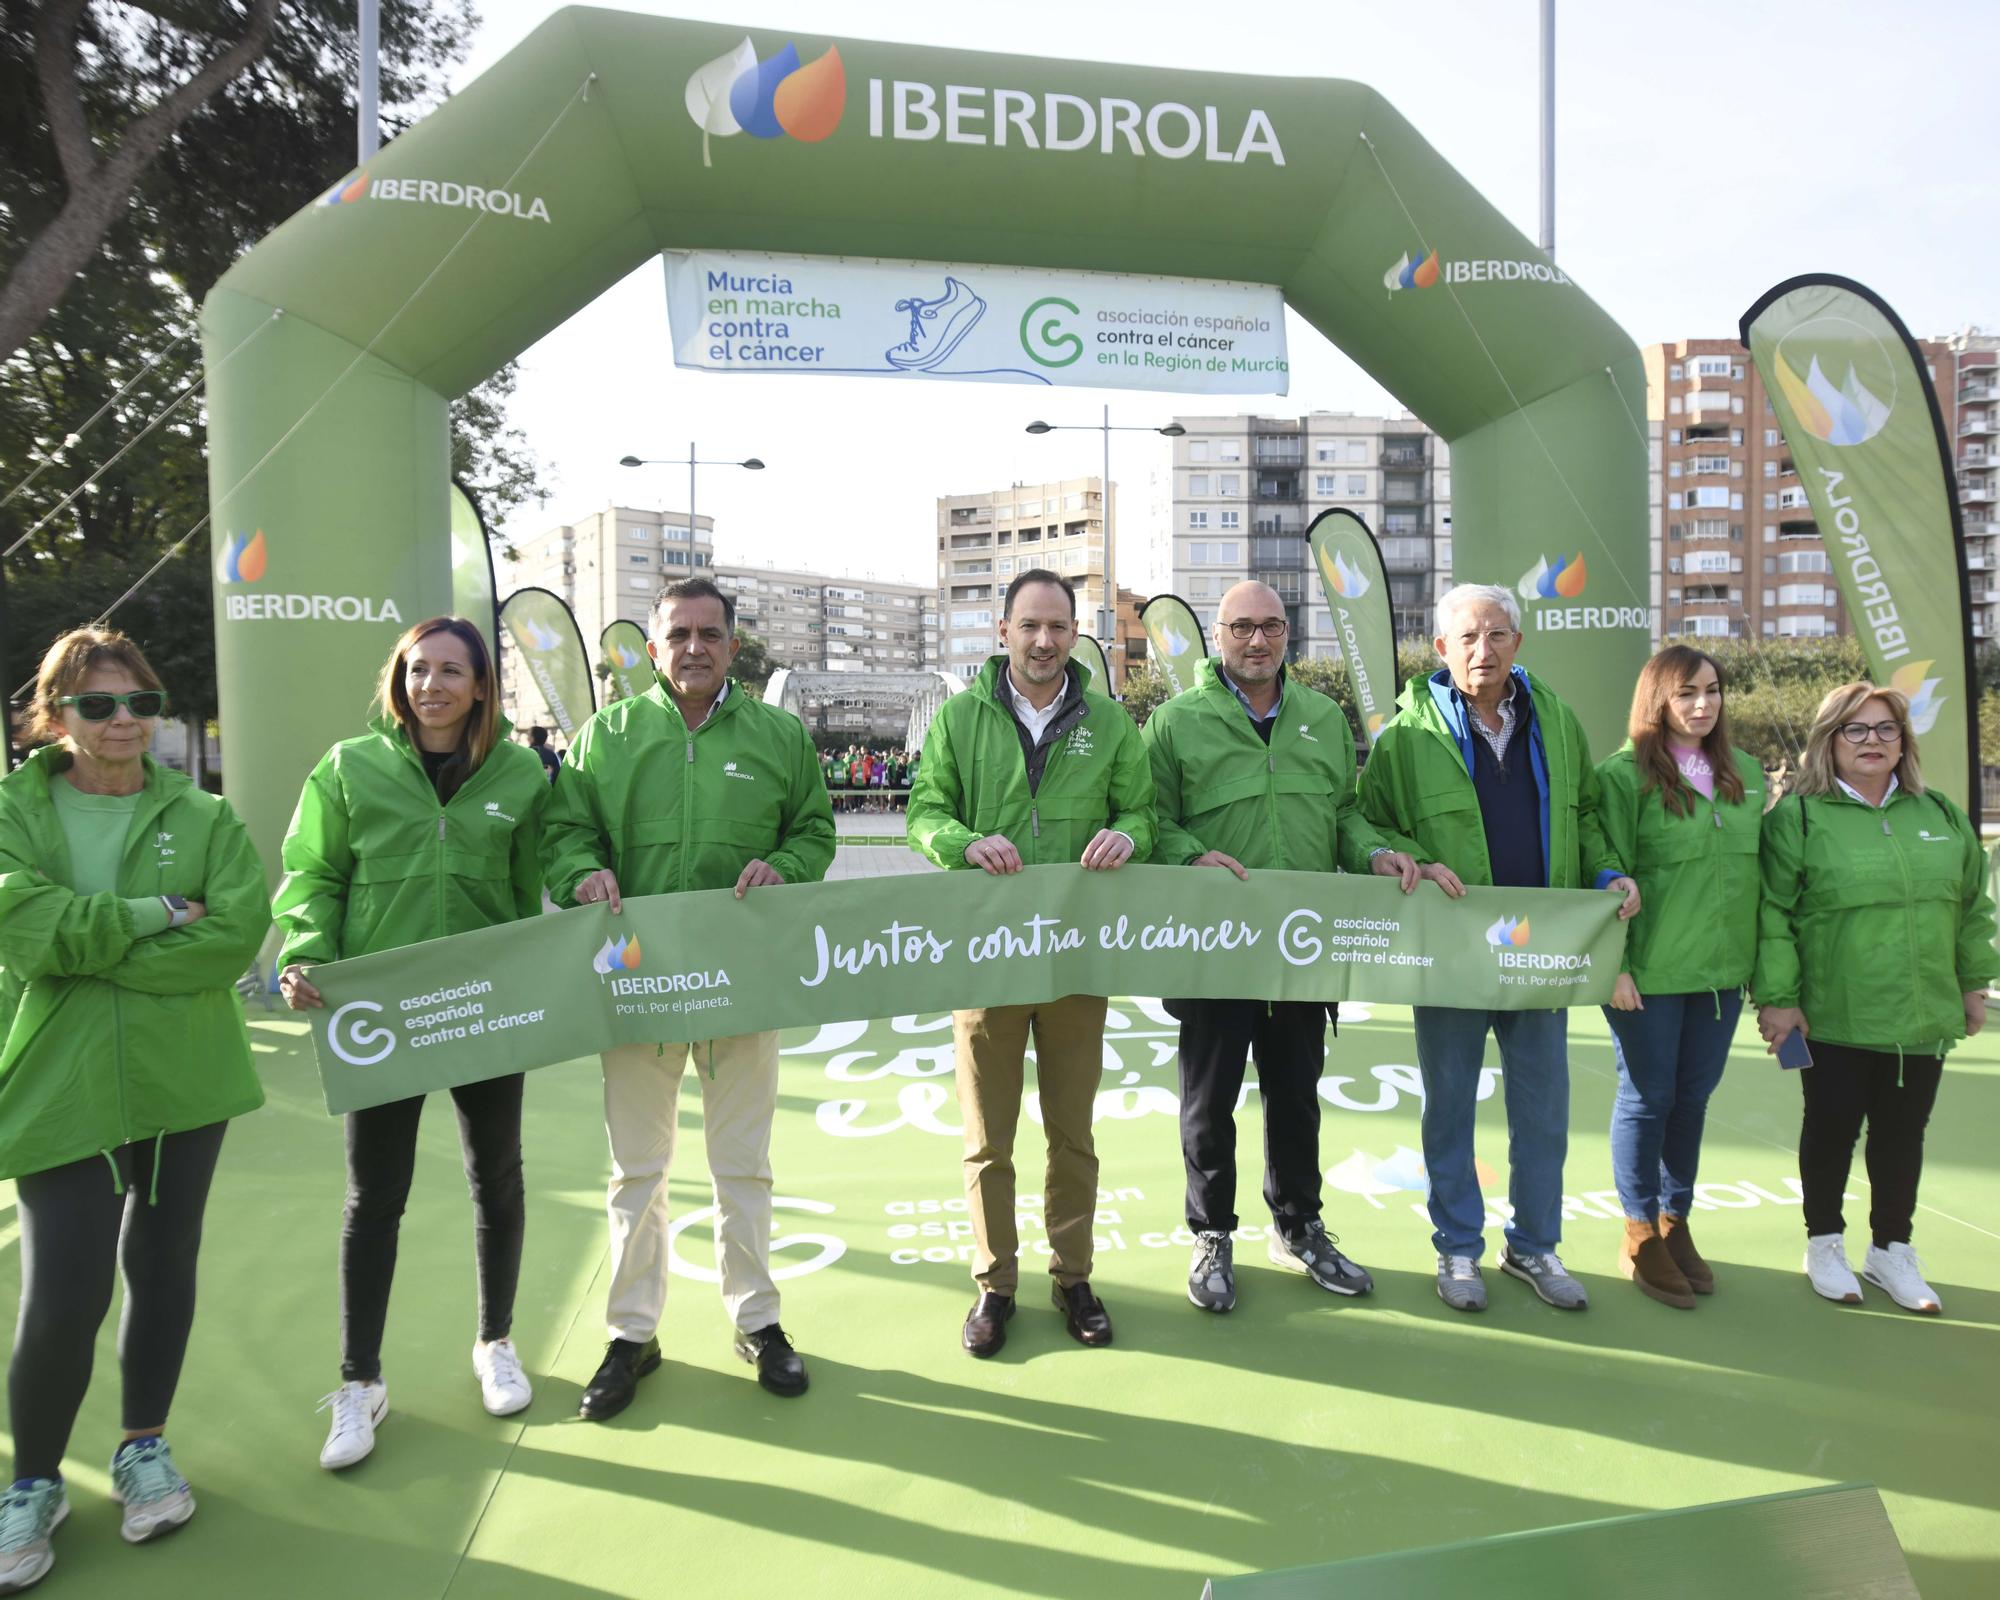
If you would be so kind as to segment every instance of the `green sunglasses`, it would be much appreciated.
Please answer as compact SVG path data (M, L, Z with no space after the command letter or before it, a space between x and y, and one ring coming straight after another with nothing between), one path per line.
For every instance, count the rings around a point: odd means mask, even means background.
M148 689L122 694L95 692L59 697L55 703L60 706L72 706L83 720L91 722L107 721L114 716L119 705L124 705L134 718L150 718L159 716L166 705L165 691Z

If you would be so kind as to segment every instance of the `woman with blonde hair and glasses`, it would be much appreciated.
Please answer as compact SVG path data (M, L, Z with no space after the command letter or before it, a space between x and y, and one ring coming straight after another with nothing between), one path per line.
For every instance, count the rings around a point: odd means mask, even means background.
M69 1512L61 1467L91 1373L96 1338L121 1275L125 1295L118 1342L124 1432L109 1469L126 1541L138 1544L186 1523L196 1506L163 1436L191 1331L205 1207L228 1121L263 1104L235 981L254 960L270 921L264 876L247 832L225 801L155 763L147 752L167 695L138 646L122 633L93 625L64 633L43 656L30 709L31 733L52 741L0 782L0 1177L15 1179L23 1293L8 1379L15 1479L0 1500L0 1593L37 1583L53 1564L50 1535Z
M323 1005L309 975L311 965L392 949L539 914L538 822L552 789L535 752L510 740L486 646L475 624L449 615L417 623L398 640L383 670L371 732L334 745L309 776L281 851L286 874L275 903L283 932L281 993L294 1010ZM347 1192L340 1250L342 1382L324 1402L333 1414L320 1465L331 1470L352 1466L372 1452L376 1428L388 1412L381 1351L402 1215L412 1179L423 1095L350 1113L346 1119ZM526 1219L520 1138L524 1079L518 1072L451 1090L474 1208L480 1322L472 1360L487 1411L504 1416L527 1407L533 1395L509 1336Z
M1712 657L1686 645L1669 645L1647 662L1633 694L1626 745L1600 765L1600 818L1610 850L1640 885L1646 910L1630 924L1625 961L1606 1015L1613 1034L1619 1080L1610 1127L1614 1177L1627 1220L1619 1267L1650 1298L1686 1310L1714 1289L1714 1273L1695 1246L1688 1225L1708 1101L1723 1073L1753 966L1758 936L1759 836L1765 789L1763 770L1731 744L1721 671Z
M1793 791L1766 816L1762 839L1763 900L1755 984L1760 1032L1773 1052L1795 1031L1807 1042L1812 1064L1801 1072L1804 1106L1799 1152L1807 1246L1804 1266L1814 1291L1831 1300L1858 1304L1863 1294L1847 1258L1841 1202L1857 1138L1866 1124L1872 1238L1861 1274L1908 1310L1936 1314L1942 1307L1910 1245L1925 1135L1949 1046L1984 1026L1986 986L2000 970L1993 944L1995 920L1977 828L1955 804L1923 783L1907 700L1893 689L1855 682L1831 691L1818 707Z

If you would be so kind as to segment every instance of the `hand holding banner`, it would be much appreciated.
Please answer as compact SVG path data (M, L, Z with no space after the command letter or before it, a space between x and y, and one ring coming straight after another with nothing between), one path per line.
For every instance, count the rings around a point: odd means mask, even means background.
M1623 950L1618 896L1595 892L1472 888L1458 901L1425 884L1410 896L1385 877L1256 871L1248 880L1172 867L1126 867L1114 873L1048 865L974 883L959 874L757 889L738 902L729 890L628 899L618 917L599 904L311 969L327 1008L309 1013L329 1111L337 1113L597 1053L617 1043L683 1041L879 1015L1035 1002L1073 993L1432 1003L1501 1009L1549 1009L1608 1000Z

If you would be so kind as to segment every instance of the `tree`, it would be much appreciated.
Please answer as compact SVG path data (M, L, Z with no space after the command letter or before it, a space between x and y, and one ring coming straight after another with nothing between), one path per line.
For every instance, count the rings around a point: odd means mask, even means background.
M734 634L740 647L729 673L746 688L761 693L779 664L772 660L764 642L756 636L748 632L739 623Z
M55 633L94 618L203 518L209 508L194 307L240 252L344 175L352 160L353 9L351 0L281 0L263 49L181 115L126 186L77 270L68 270L25 340L0 334L0 468L0 497L33 480L0 507L0 550L43 524L7 567L7 626L0 656L11 692ZM201 8L141 0L115 10L74 0L25 0L0 10L0 217L0 297L30 305L31 256L45 237L78 226L79 210L62 220L78 185L107 184L142 147L140 125L242 38L264 0ZM391 134L444 95L443 68L464 56L474 23L468 0L416 5L385 0L381 25L381 92ZM515 374L509 367L453 405L454 468L481 497L493 523L536 493L533 454L504 417ZM189 655L170 678L181 707L214 707L207 537L199 535L147 585L172 601L157 612L160 629L178 629ZM112 407L79 443L64 449L63 438L104 406ZM74 144L78 124L65 108L79 108L92 169ZM144 593L112 620L130 630ZM87 490L84 481L118 451L125 451Z

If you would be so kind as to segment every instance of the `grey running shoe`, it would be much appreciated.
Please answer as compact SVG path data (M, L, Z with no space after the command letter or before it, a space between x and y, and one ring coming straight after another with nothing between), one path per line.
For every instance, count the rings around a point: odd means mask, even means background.
M111 1463L114 1498L124 1506L120 1535L129 1543L142 1543L180 1527L193 1516L196 1504L189 1485L176 1468L165 1438L155 1435L121 1445Z
M1205 1230L1197 1234L1189 1270L1187 1289L1189 1301L1199 1308L1216 1312L1228 1312L1237 1302L1233 1274L1233 1243L1230 1233Z
M1437 1267L1437 1288L1440 1299L1451 1309L1467 1312L1479 1312L1486 1309L1487 1298L1480 1267L1474 1258L1463 1255L1439 1255Z
M38 1478L9 1487L0 1498L0 1594L10 1594L30 1587L46 1575L53 1563L51 1536L55 1528L68 1516L69 1507L61 1480Z
M1341 1295L1356 1296L1369 1293L1373 1287L1372 1278L1367 1271L1340 1253L1335 1239L1327 1233L1321 1221L1314 1218L1297 1235L1289 1235L1275 1225L1270 1229L1268 1253L1271 1261L1278 1266L1307 1274L1322 1288Z
M1556 1253L1518 1255L1508 1246L1502 1250L1500 1265L1504 1272L1529 1284L1544 1302L1559 1309L1580 1310L1587 1308L1588 1300L1584 1286L1566 1270Z

